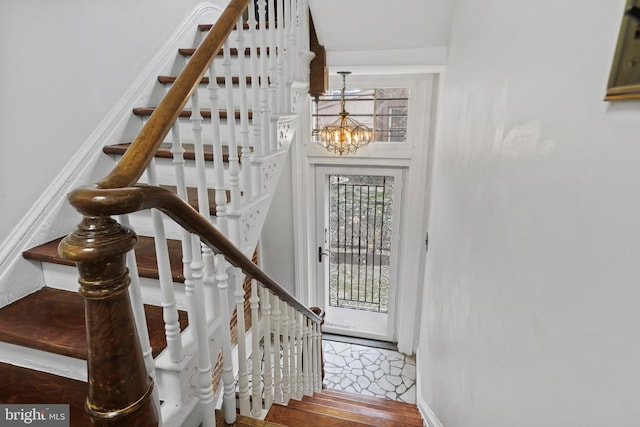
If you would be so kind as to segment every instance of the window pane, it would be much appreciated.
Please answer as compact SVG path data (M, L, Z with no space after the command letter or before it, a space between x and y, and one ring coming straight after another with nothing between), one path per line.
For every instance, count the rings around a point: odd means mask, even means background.
M409 88L384 88L380 89L346 89L345 94L345 109L352 118L374 130L376 142L405 142L407 137L408 100L409 94ZM318 131L338 118L341 109L340 90L331 90L325 95L320 97L314 102L313 117L313 136L317 137Z

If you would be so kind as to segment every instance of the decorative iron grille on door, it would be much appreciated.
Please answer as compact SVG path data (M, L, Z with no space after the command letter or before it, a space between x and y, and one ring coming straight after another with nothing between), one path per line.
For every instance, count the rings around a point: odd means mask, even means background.
M345 175L329 175L329 306L334 307L347 308L385 313L388 311L389 299L393 190L393 176Z

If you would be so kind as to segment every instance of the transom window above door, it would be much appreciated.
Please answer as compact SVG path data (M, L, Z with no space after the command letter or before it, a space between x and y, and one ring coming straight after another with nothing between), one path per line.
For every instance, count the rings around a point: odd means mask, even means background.
M409 99L409 88L378 88L376 89L347 89L345 93L345 108L351 117L373 129L375 142L405 143L407 139L407 123ZM314 139L318 137L319 130L338 118L341 110L341 91L337 89L327 91L327 94L316 98L313 103L312 110L312 135Z

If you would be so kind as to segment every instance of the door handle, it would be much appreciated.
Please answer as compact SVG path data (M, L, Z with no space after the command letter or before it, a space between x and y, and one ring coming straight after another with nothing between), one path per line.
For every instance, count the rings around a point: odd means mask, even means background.
M320 245L318 248L318 262L322 263L322 256L328 256L329 254L330 253L323 252L322 248Z

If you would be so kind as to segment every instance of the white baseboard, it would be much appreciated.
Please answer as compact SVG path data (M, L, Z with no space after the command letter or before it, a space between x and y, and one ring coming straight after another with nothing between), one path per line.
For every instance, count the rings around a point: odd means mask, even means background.
M424 425L428 427L444 427L426 401L422 390L420 358L420 348L417 346L416 355L416 404L421 415L424 421Z
M198 4L142 71L123 95L43 193L26 215L16 226L0 247L0 308L44 286L44 279L39 264L22 259L22 252L32 246L42 243L70 232L81 219L66 202L66 196L72 189L100 178L93 175L104 170L109 171L108 164L112 164L112 160L102 155L102 146L124 142L130 131L127 127L133 107L141 100L149 96L156 82L156 76L175 59L176 52L183 40L196 30L196 25L206 17L210 22L221 15L224 6L209 2Z
M419 410L422 417L423 417L424 423L427 427L444 427L442 423L438 419L433 411L423 399L418 399L417 404Z

